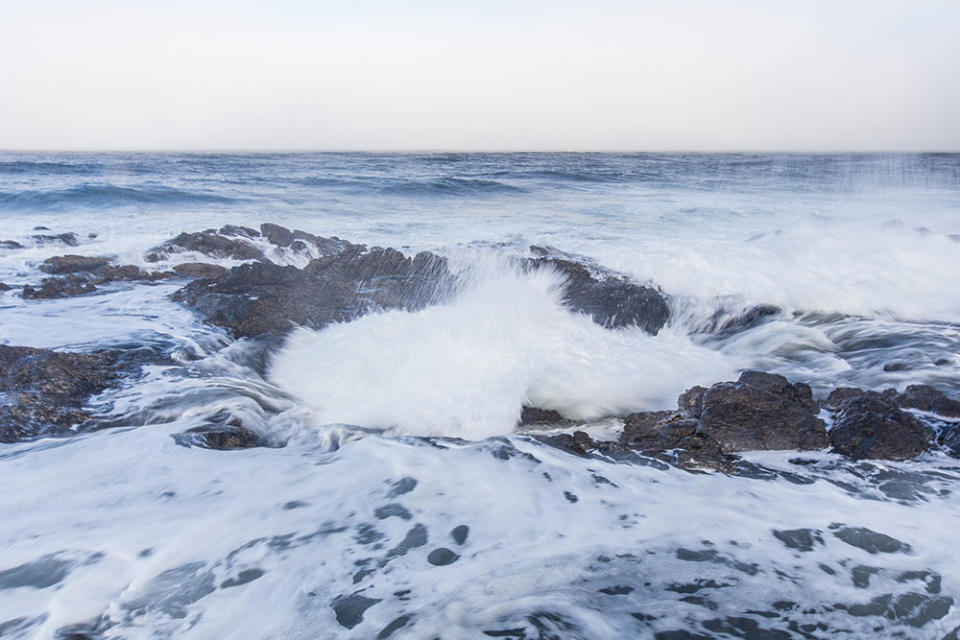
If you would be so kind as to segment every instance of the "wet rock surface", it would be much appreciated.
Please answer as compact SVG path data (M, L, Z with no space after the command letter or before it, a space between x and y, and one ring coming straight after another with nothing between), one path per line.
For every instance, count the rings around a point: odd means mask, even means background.
M534 246L530 248L536 257L525 261L524 266L529 269L551 268L567 277L564 300L572 310L589 315L597 324L609 328L636 326L651 334L656 334L666 323L669 317L669 310L665 295L656 288L637 284L625 276L594 266L590 270L584 263L573 260L571 256L558 257L548 248Z
M689 461L721 465L728 454L750 450L808 450L821 449L827 446L826 426L816 415L818 408L807 385L801 383L791 384L785 377L756 371L747 371L742 374L737 382L718 383L708 389L693 387L678 398L678 411L633 413L627 416L618 445L624 449L658 454L681 449Z
M336 254L312 260L304 269L267 263L252 263L235 267L227 274L212 281L195 281L174 294L173 299L195 309L211 323L230 329L236 336L251 336L286 331L296 325L318 328L333 322L348 321L374 310L387 309L418 309L439 301L452 290L453 279L444 258L428 253L421 253L411 258L393 249L351 245Z
M857 460L866 458L875 459L906 460L917 456L931 448L934 442L934 432L912 415L901 410L890 396L873 392L850 398L839 404L834 426L830 432L830 441L836 451Z
M117 354L105 352L90 354L66 353L34 348L0 345L0 442L12 442L65 432L74 426L89 420L91 415L82 408L89 397L102 391L117 380Z

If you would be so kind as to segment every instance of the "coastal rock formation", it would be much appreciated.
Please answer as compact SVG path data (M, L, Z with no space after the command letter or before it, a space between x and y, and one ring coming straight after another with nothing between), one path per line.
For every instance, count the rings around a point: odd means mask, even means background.
M112 265L109 258L72 255L50 257L39 266L40 270L53 276L41 280L38 286L25 285L20 295L25 299L49 299L69 297L88 294L96 291L98 285L119 281L153 281L175 276L170 272L147 272L134 265Z
M707 389L695 387L682 394L678 401L678 411L637 413L627 416L619 444L624 448L656 453L677 449L703 453L713 456L749 450L812 450L825 448L828 444L825 425L816 415L819 410L807 385L800 383L792 384L783 376L748 370L735 382L720 382Z
M13 442L67 431L73 426L87 421L92 416L82 408L88 397L102 391L116 381L116 356L108 352L88 354L66 353L34 348L0 345L0 442Z
M297 252L305 252L321 256L333 255L345 249L350 244L336 237L324 238L299 230L290 230L272 223L263 223L259 231L248 227L233 225L225 225L218 230L210 229L198 232L182 233L175 237L150 250L145 257L148 262L158 262L184 252L194 252L217 259L224 259L270 261L264 250L267 244Z
M229 329L238 337L285 331L296 325L318 328L334 322L351 320L375 309L418 309L438 301L451 290L453 280L445 259L430 253L421 253L410 259L394 249L376 247L369 249L359 245L350 245L337 254L315 259L303 269L263 262L240 265L218 279L194 281L174 294L172 298L200 312L209 322Z
M913 416L899 408L890 394L869 392L848 399L839 404L834 425L829 434L834 451L848 456L855 460L870 459L904 460L914 458L933 446L934 432Z
M636 284L624 276L593 265L589 268L582 262L576 261L566 253L561 256L553 255L549 249L535 246L530 249L537 257L527 260L523 265L529 269L552 268L568 278L563 300L572 310L589 315L597 324L609 328L615 328L637 325L654 336L665 325L669 317L669 310L665 296L656 288Z

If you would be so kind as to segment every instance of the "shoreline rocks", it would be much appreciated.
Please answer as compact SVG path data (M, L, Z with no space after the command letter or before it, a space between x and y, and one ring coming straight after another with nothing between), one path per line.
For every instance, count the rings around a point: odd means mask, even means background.
M110 352L86 354L59 352L44 349L0 345L0 442L13 442L69 432L71 428L87 421L93 416L82 407L89 397L103 391L117 381L117 355Z

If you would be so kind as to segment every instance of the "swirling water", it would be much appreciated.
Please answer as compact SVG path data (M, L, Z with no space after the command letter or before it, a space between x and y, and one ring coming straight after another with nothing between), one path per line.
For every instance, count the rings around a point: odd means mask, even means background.
M749 454L768 469L754 478L691 474L632 456L619 461L571 456L513 431L522 403L533 403L588 420L632 410L666 408L683 388L730 379L743 368L758 367L811 383L818 392L840 384L877 388L927 382L955 395L960 389L960 155L436 154L5 154L0 157L0 238L21 246L0 249L0 280L15 287L0 296L0 342L54 348L149 347L168 357L91 402L112 429L6 446L0 452L5 488L0 502L0 637L234 638L624 638L943 637L960 624L960 578L952 543L958 517L957 465L940 453L910 463L845 465L829 454ZM472 283L452 302L415 313L387 312L319 331L298 330L279 351L227 336L168 299L176 284L118 284L93 295L54 301L24 301L16 286L39 280L41 260L64 252L115 256L120 263L143 264L145 250L182 231L266 221L364 243L443 253ZM606 330L563 308L556 276L517 274L506 263L533 244L552 246L660 286L671 298L672 321L655 338L635 329ZM278 447L224 452L182 447L172 435L222 419L227 414L255 427ZM781 307L773 320L736 334L711 329L758 303ZM80 245L70 249L34 236L75 232ZM616 419L588 426L597 436L617 429Z

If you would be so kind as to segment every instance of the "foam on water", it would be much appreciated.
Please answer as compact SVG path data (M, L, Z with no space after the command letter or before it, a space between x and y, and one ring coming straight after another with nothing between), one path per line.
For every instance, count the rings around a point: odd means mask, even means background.
M582 418L672 406L683 388L733 378L741 367L758 367L811 383L819 394L842 383L877 388L927 382L960 392L960 156L448 155L360 155L0 154L0 240L20 241L24 248L0 248L0 280L15 288L0 294L0 343L79 350L109 347L150 351L152 364L91 400L88 407L109 429L0 447L0 637L36 639L408 638L549 637L590 640L636 637L903 637L940 640L960 624L960 585L954 533L960 521L957 462L938 453L907 463L851 463L822 452L748 454L744 475L692 474L632 454L619 459L575 456L513 431L524 403ZM143 252L180 232L267 221L363 243L444 253L464 284L452 301L420 311L379 313L319 331L297 330L277 352L268 341L234 340L167 298L180 283L106 285L93 295L60 300L22 300L17 288L45 277L37 268L45 258L66 253L114 256L118 263L162 269L197 255L146 264ZM562 306L562 278L546 270L523 275L508 266L533 244L557 247L664 288L673 319L656 337L635 329L606 330ZM191 446L190 431L239 422L271 446L225 453ZM758 326L717 330L757 303L782 307ZM260 244L272 260L302 266L309 257ZM76 232L77 248L34 239L32 235ZM622 423L614 417L585 427L614 438Z
M612 331L598 326L586 315L572 313L560 302L565 280L554 272L543 270L531 274L503 273L479 278L452 303L412 313L398 311L373 315L316 332L303 328L292 335L273 361L269 376L277 385L315 409L319 423L346 423L396 429L404 433L480 438L510 432L519 419L522 404L557 410L571 418L592 419L648 408L670 408L678 394L698 380L732 377L743 361L693 344L687 336L668 330L653 338L636 327Z

